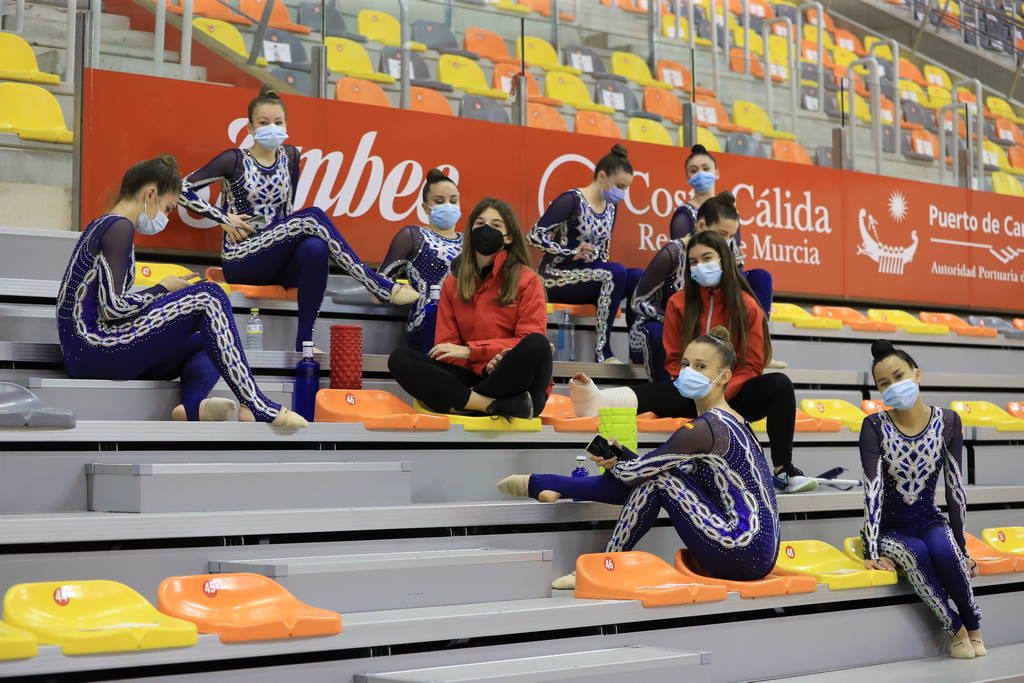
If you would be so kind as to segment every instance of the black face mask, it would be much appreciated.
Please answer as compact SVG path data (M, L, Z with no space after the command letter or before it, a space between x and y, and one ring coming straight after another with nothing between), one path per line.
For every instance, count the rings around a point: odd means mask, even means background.
M489 256L495 254L504 247L504 235L498 230L489 225L485 224L481 226L473 229L470 236L470 243L474 251L484 256Z

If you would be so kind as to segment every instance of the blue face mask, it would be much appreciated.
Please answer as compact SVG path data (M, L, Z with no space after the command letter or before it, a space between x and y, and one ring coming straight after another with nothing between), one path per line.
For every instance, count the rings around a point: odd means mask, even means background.
M885 404L895 409L902 410L906 410L910 408L917 402L920 389L918 384L912 379L908 379L893 384L884 391L882 396Z
M712 261L691 266L691 275L693 279L698 285L708 288L712 288L716 287L720 284L722 276L722 269L720 261Z
M717 179L713 172L705 171L700 171L689 178L689 182L692 188L699 194L704 194L709 192L713 189Z
M446 230L449 230L453 228L461 217L461 211L459 205L447 203L432 206L430 212L430 225Z
M683 397L696 400L705 398L710 392L713 384L724 372L719 374L713 381L691 367L687 367L682 370L677 378L674 382L674 386Z
M167 227L169 220L167 216L157 206L157 211L156 216L151 218L148 214L148 197L144 202L144 209L138 216L135 228L138 233L145 235L154 235L162 231Z
M253 135L255 142L268 151L274 151L278 149L288 137L288 135L284 127L274 124L268 124L256 129Z
M625 196L625 191L617 187L613 187L603 190L603 196L606 201L613 204L617 204L623 200Z

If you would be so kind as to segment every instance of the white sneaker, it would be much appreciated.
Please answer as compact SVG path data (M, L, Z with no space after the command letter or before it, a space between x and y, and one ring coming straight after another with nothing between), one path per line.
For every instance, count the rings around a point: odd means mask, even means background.
M551 585L552 589L557 590L575 590L576 576L576 572L574 571L569 574L565 575L554 580Z

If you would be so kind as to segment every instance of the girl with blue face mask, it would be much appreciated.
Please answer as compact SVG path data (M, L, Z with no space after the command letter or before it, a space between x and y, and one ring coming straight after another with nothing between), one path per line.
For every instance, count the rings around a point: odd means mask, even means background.
M967 554L965 538L967 501L961 472L962 462L963 428L959 414L923 403L920 394L921 371L912 356L881 339L872 345L872 376L888 410L867 417L861 427L859 448L865 476L865 522L862 532L866 568L902 572L923 602L933 611L943 631L951 637L950 656L968 659L987 654L980 632L981 613L975 601L969 580L977 574L977 563ZM944 483L948 519L942 515L934 500L940 477Z
M403 305L415 302L420 297L411 287L397 284L369 268L352 249L324 211L315 207L294 211L293 203L299 178L299 150L284 143L289 137L284 103L276 91L265 84L248 108L249 128L254 144L248 149L228 149L184 179L180 205L219 223L224 231L222 267L226 282L253 285L276 285L298 289L298 315L295 350L301 352L303 342L312 340L314 327L323 299L332 262L365 287L375 299ZM200 190L218 181L221 189L220 205L216 206L199 194Z
M617 144L597 162L591 182L586 186L565 192L556 197L529 233L528 240L531 245L544 252L538 271L543 278L549 303L592 304L596 309L596 335L595 358L597 362L622 363L613 354L610 343L611 330L620 304L631 295L642 272L608 260L617 213L633 179L633 170L624 147ZM632 321L632 311L627 310L627 323Z
M66 369L70 377L113 380L168 380L180 378L181 402L171 413L174 420L224 421L235 415L235 402L222 398L206 398L219 379L223 379L241 403L239 420L256 420L291 429L307 426L303 418L267 398L256 385L239 338L230 301L218 285L207 282L189 284L196 274L187 277L169 276L153 287L132 292L135 275L134 234L154 235L167 225L167 217L177 206L182 184L175 158L165 155L136 164L124 174L117 201L111 212L92 221L81 233L57 295L57 326Z
M428 226L412 225L402 228L394 237L379 271L382 275L393 279L404 275L421 297L411 308L406 329L408 345L425 353L433 347L440 285L450 271L450 264L462 249L462 237L455 231L461 216L459 187L440 170L435 168L429 171L422 192L423 201L421 208L428 218Z
M692 235L704 229L700 222L699 211L705 203L716 197L716 187L719 177L717 162L707 149L701 145L694 145L684 165L687 180L693 191L692 199L678 207L670 219L670 236L672 240L681 240L685 243ZM735 226L719 227L719 231L728 241L740 272L749 283L758 301L766 313L770 313L773 294L773 280L770 272L762 269L744 269L744 254L741 248L742 240L738 222ZM784 363L778 363L772 367L785 367Z
M696 571L719 579L752 580L762 578L774 567L780 540L777 502L765 454L743 417L726 402L726 391L738 359L728 330L719 326L693 340L682 353L682 371L676 384L695 405L694 419L657 449L624 462L591 455L591 459L607 471L603 475L577 478L551 474L513 475L498 483L499 490L509 495L534 498L542 502L553 502L563 497L621 505L623 510L604 552L631 551L665 509L687 551L687 559ZM552 587L566 589L575 587L574 575L559 578Z

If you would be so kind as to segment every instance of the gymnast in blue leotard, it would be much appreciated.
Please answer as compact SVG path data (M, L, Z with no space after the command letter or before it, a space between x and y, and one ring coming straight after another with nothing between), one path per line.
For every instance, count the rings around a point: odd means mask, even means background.
M347 243L325 212L315 207L292 211L299 174L299 152L294 146L282 144L288 136L284 103L274 89L264 86L248 108L249 124L255 143L249 150L228 149L184 179L180 202L183 206L220 223L225 232L222 251L222 268L227 282L260 285L274 284L298 288L298 320L295 349L301 351L303 342L312 340L314 324L324 297L331 261L361 284L377 299L401 305L415 302L420 296L409 287L397 284L365 265ZM200 197L199 190L217 181L221 182L221 208Z
M665 509L695 565L705 574L721 579L750 580L763 578L775 565L780 539L777 504L768 461L748 424L725 402L724 393L737 359L726 328L714 327L709 335L699 337L686 347L676 389L696 402L699 417L676 432L664 445L628 461L591 457L607 471L603 475L577 478L549 474L513 475L499 483L498 489L510 495L526 496L550 503L562 497L623 505L618 522L605 551L630 551L655 522L661 509ZM572 575L555 580L554 588L574 588Z
M237 332L230 302L219 285L207 282L190 285L185 278L169 276L153 287L132 292L136 264L133 243L135 233L156 234L166 226L168 214L176 207L182 183L174 157L164 156L137 163L124 174L117 202L111 212L92 221L81 234L61 283L57 303L57 326L66 369L70 377L117 380L181 378L181 402L172 415L178 419L213 421L229 419L234 413L234 401L206 397L219 378L223 378L241 404L239 420L268 422L287 428L305 427L306 420L267 398L256 385Z

